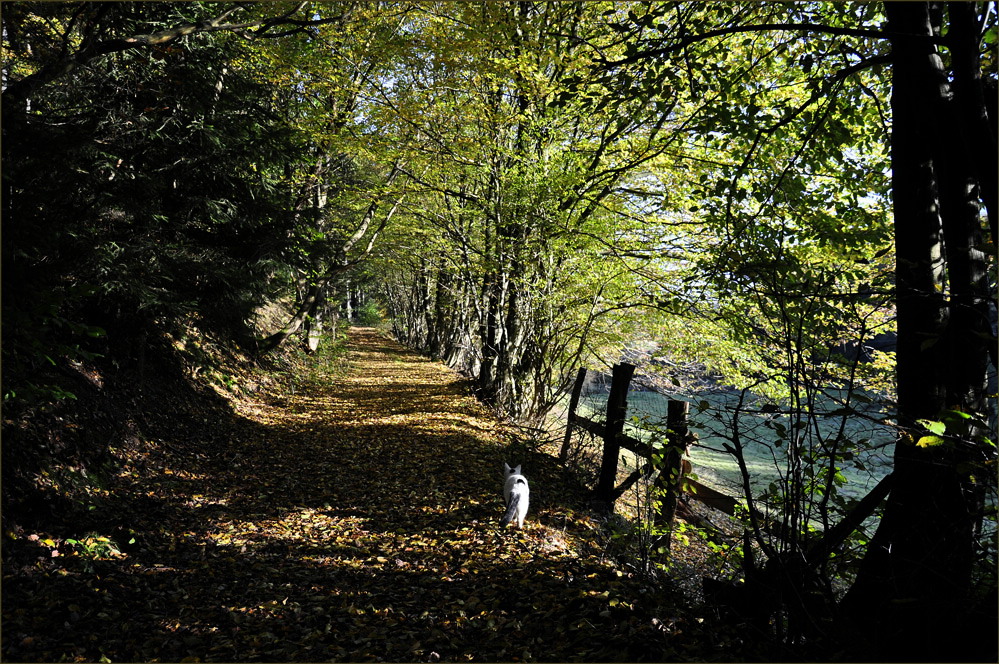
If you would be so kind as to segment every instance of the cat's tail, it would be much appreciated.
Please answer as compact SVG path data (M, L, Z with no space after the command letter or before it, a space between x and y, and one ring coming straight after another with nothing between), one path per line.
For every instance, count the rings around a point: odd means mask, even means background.
M505 527L515 518L521 497L519 491L511 494L509 503L506 511L500 522L500 527Z

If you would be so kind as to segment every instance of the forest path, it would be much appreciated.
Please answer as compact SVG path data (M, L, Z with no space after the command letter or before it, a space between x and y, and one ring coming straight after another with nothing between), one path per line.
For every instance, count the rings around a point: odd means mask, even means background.
M116 518L126 520L137 541L120 556L107 556L35 580L37 587L13 587L7 599L39 593L69 599L69 605L21 607L15 634L5 631L5 639L20 639L17 658L134 661L662 661L710 658L694 624L676 616L669 595L643 591L640 581L615 566L592 544L593 526L561 480L556 463L543 455L505 459L510 434L468 391L466 382L452 371L364 328L350 329L347 375L312 377L292 390L269 388L233 402L237 415L218 454L199 454L181 450L112 491ZM521 464L532 483L532 508L524 531L499 529L503 460Z

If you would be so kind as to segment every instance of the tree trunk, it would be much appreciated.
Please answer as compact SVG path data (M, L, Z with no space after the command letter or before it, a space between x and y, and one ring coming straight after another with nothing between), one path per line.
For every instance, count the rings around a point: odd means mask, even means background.
M305 320L305 337L306 347L309 352L315 352L318 348L323 333L327 296L323 288L314 299Z
M485 319L480 323L479 334L482 346L482 358L478 381L480 391L487 400L491 400L495 395L495 372L498 353L498 347L501 336L499 328L500 290L500 275L492 272L487 275L484 289L487 302L486 306Z
M971 166L975 173L982 200L985 205L990 233L994 241L997 235L997 219L999 203L999 162L995 159L999 147L996 134L995 87L987 94L981 75L978 47L978 23L976 15L976 4L967 2L949 2L948 9L951 23L949 36L952 40L951 54L953 63L955 100L958 126L963 132L962 148L965 152L965 167Z
M492 215L488 215L483 230L483 257L486 264L479 295L482 311L478 319L477 340L480 345L480 367L477 376L477 386L480 393L487 400L491 398L493 386L493 372L497 350L495 343L499 302L499 268L492 227L493 220Z
M261 341L259 348L260 352L266 353L275 349L304 326L309 315L316 303L316 299L320 297L325 284L313 284L306 290L298 309L291 319L282 329Z
M576 411L584 382L586 377L587 370L582 367L578 369L576 379L574 381L567 413L566 432L559 456L560 462L564 464L568 458L573 427L576 415Z
M523 377L517 373L517 366L524 341L521 314L521 291L520 276L522 267L515 261L510 271L511 277L509 281L505 299L506 309L503 319L503 337L499 347L495 380L497 402L504 410L519 419L522 404L521 394L526 386L522 384Z
M995 134L989 130L978 62L977 35L978 28L974 5L969 3L950 3L954 99L945 105L945 124L953 130L940 133L937 148L941 171L941 209L943 215L951 309L948 328L949 374L946 399L948 407L971 412L983 412L985 408L985 379L988 362L988 339L990 335L988 267L985 252L979 193L987 200L986 190L995 189ZM990 160L992 170L979 176L980 141L993 145Z
M348 277L345 282L346 295L343 301L343 308L344 318L349 322L355 319L355 315L353 308L353 298L352 294L353 290L351 281Z
M444 256L438 256L432 312L428 311L428 315L431 316L433 327L430 340L430 352L432 357L439 359L443 358L448 347L453 346L453 339L448 332L448 311L453 310L450 305L450 288L451 274L446 264Z
M960 172L961 162L947 147L960 140L956 118L948 114L950 90L942 61L932 45L906 40L905 35L930 35L934 32L928 3L885 3L893 46L892 141L893 199L896 243L898 424L907 433L896 443L893 484L883 516L853 585L840 607L853 624L859 639L857 654L874 659L954 661L955 651L965 640L959 637L970 585L973 554L972 512L974 503L966 490L965 455L952 445L920 447L913 442L920 437L918 419L935 420L967 386L969 374L981 371L982 345L971 340L967 322L967 314L957 312L959 297L945 298L948 276L956 297L969 277L962 276L970 205L967 178ZM961 368L951 364L960 357Z

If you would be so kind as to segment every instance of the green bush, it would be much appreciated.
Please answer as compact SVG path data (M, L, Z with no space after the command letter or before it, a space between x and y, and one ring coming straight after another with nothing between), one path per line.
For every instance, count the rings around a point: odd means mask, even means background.
M355 320L358 325L365 326L374 326L382 322L383 316L382 312L376 304L372 302L367 302L359 307L356 311L355 316Z

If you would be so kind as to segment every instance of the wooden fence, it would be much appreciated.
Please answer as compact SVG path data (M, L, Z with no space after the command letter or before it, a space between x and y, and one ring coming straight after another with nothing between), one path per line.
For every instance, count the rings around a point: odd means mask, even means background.
M814 606L801 598L814 597L810 590L821 586L821 567L887 496L892 488L893 474L889 473L837 523L809 541L796 541L778 515L770 520L752 506L750 514L756 541L767 562L758 562L752 545L753 533L747 528L743 529L743 568L746 581L741 587L704 577L705 594L726 595L728 604L734 600L763 625L769 625L772 614L784 604L789 621L808 626L814 621ZM595 422L576 413L586 374L586 369L579 369L571 395L566 435L560 453L563 462L567 459L573 430L582 429L604 439L600 474L594 494L608 511L612 511L614 502L641 476L654 471L651 446L624 434L628 389L635 367L624 363L614 366L605 423ZM669 531L677 512L678 498L681 493L731 515L739 501L685 476L689 469L682 457L692 440L687 423L688 403L670 399L667 414L667 432L660 472L654 483L661 492L661 508L654 516L654 523L666 532L653 545L653 550L670 547ZM621 484L617 485L617 467L621 447L646 460L644 468L638 468ZM783 547L767 546L761 535L762 530L782 541ZM720 534L712 524L701 522L708 527L708 536ZM689 520L695 515L682 515Z
M574 428L587 431L603 439L603 451L600 474L593 497L611 511L615 501L641 477L650 475L654 469L651 459L654 450L649 444L622 433L626 420L628 389L636 366L622 363L614 365L605 423L596 422L578 414L577 409L587 372L584 368L579 369L571 394L566 433L560 453L561 461L566 461ZM690 434L687 419L689 404L683 401L669 400L667 414L667 437L663 451L664 462L655 482L662 496L662 510L656 515L655 522L658 526L671 526L676 514L678 497L681 493L730 515L734 514L739 500L705 485L687 476L689 466L682 457L695 438ZM889 473L837 524L811 543L805 552L807 565L817 566L859 526L885 498L891 489L893 474ZM621 484L617 484L617 471L621 448L627 449L646 462L644 466L637 468ZM781 538L786 537L780 523L753 508L751 513L764 531Z
M600 475L594 493L594 498L611 510L615 501L641 477L653 473L651 458L654 450L649 444L626 435L623 431L627 416L627 396L635 365L621 363L612 367L612 379L604 424L577 414L577 409L588 370L579 368L571 393L566 432L560 454L563 463L568 456L572 434L575 429L581 429L601 438L603 445ZM683 457L687 448L694 440L687 423L689 403L672 399L668 401L667 420L667 436L664 447L662 468L654 483L662 496L662 510L657 514L656 525L668 526L673 522L677 508L678 494L683 493L709 506L731 515L735 513L738 500L686 476L689 465L684 463ZM621 484L617 484L618 463L621 448L627 449L646 462L630 474Z

